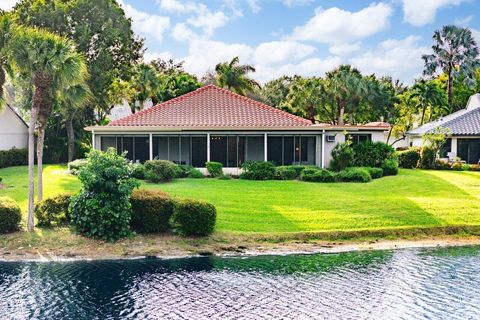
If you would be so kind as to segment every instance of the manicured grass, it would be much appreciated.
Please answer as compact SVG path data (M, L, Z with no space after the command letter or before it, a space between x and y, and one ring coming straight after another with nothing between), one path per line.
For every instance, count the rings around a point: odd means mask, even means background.
M201 199L213 203L218 209L217 231L232 233L251 233L274 234L292 232L348 231L357 230L369 230L397 228L447 226L458 225L480 225L480 172L471 172L401 170L399 176L387 177L364 184L350 183L308 183L296 181L262 181L199 179L181 179L170 183L160 184L142 183L142 187L163 190L174 196ZM0 196L7 195L18 201L25 211L27 203L27 176L26 167L0 169L0 174L7 188L0 191ZM63 191L77 191L80 185L76 177L69 175L63 166L53 165L46 167L44 175L45 193L47 197Z

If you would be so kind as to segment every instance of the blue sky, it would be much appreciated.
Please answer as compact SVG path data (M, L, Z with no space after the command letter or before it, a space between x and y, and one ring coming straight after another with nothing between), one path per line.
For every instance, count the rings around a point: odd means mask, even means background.
M179 0L120 0L127 15L132 18L134 31L146 40L146 60L161 57L185 61L185 69L200 76L220 62L239 56L242 62L253 64L258 71L253 76L263 82L284 74L321 75L342 63L351 63L363 72L391 76L410 83L421 74L423 64L421 54L428 53L432 42L431 38L435 30L446 24L455 24L471 28L480 43L480 0L390 0L374 2L369 1L321 0L205 0L201 1ZM17 0L0 0L0 8L9 9Z

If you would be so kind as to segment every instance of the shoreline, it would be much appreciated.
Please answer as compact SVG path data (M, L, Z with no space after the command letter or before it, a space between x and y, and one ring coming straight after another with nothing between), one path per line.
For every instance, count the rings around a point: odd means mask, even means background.
M480 245L480 236L457 237L447 236L447 237L416 239L402 239L390 240L386 239L335 241L312 240L307 242L262 243L258 242L227 247L216 247L197 245L192 246L197 248L163 248L161 253L150 252L126 254L121 254L96 250L87 254L83 251L62 251L58 252L33 250L25 250L21 247L16 250L8 251L0 247L0 262L71 262L113 260L130 260L151 258L168 259L176 259L211 256L220 257L249 257L269 255L276 255L280 256L314 254L334 254L350 252L381 250L396 250L420 248L442 248Z

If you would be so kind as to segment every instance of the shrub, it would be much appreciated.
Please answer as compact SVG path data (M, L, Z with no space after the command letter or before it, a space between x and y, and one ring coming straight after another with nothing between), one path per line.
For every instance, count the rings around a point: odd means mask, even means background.
M27 165L28 163L28 149L20 149L12 148L14 149L6 150L0 150L0 168L2 168L14 166L18 166Z
M434 169L435 167L436 154L436 150L428 146L426 146L422 148L422 149L419 162L419 167L425 169Z
M455 161L457 162L452 163L450 167L453 170L459 171L463 170L463 164L459 161Z
M203 173L198 169L194 168L192 168L189 173L188 176L188 178L194 178L198 179L199 178L203 178L205 177Z
M301 176L301 180L305 181L314 182L334 182L335 180L335 174L329 170L321 169L307 168L302 171Z
M243 171L240 177L241 179L254 180L270 180L274 179L276 170L274 165L272 162L258 161L260 162L254 161L246 161L242 166Z
M207 170L210 176L212 177L216 177L220 176L223 172L223 164L219 162L207 162L206 165Z
M368 182L372 180L372 178L367 170L363 168L358 168L353 167L345 169L339 172L338 171L337 178L338 180L344 182L360 182L364 183Z
M160 182L167 182L172 180L176 176L177 170L177 165L171 161L163 160L150 160L145 162L145 178L150 181L157 183Z
M440 159L437 159L435 163L435 169L440 170L448 170L450 169L450 165L449 165L448 161Z
M143 164L139 163L133 163L131 164L132 168L131 169L132 173L132 177L141 180L145 179L145 167Z
M275 179L280 180L294 180L296 177L297 179L297 171L291 166L280 166L275 168Z
M331 166L333 170L338 171L342 170L353 165L354 153L350 145L350 141L345 143L337 144L333 149L331 153L332 157Z
M418 148L411 148L404 151L401 151L397 153L398 157L399 167L405 168L409 169L416 168L420 159L420 149Z
M206 236L212 233L214 229L216 221L216 208L211 204L206 202L195 200L191 200L190 199L178 201L175 205L173 219L179 233L186 236Z
M395 159L389 159L382 165L383 175L384 176L388 176L397 175L398 173L398 161Z
M232 178L233 177L229 174L222 173L218 178L218 179L223 180L231 180Z
M0 197L0 234L5 233L11 232L19 230L20 226L21 218L21 211L19 206L12 198L8 197Z
M480 164L473 164L471 165L470 166L470 171L480 171Z
M192 166L188 165L176 165L175 170L175 178L184 178L188 177L189 174L192 169L194 169Z
M102 152L97 150L92 150L88 155L88 164L79 171L79 179L82 184L82 188L78 196L73 197L70 207L73 217L74 224L80 233L90 237L99 238L110 241L119 239L130 234L130 228L131 211L130 196L133 189L139 185L138 181L131 177L131 169L123 155L118 155L115 149L111 148L106 152Z
M377 179L382 177L383 175L383 170L382 168L372 167L363 167L363 169L367 170L370 175L372 179Z
M465 171L469 171L471 167L470 164L462 164L462 170Z
M142 189L133 191L130 200L132 207L132 218L130 224L132 229L140 233L158 233L167 231L170 227L170 219L173 214L174 204L173 200L171 199L169 195L161 191L147 190Z
M287 167L294 169L292 170L295 170L295 178L300 178L300 176L303 170L307 168L317 168L313 166L297 165L292 165Z
M360 167L381 167L384 162L388 159L392 158L395 152L393 147L383 142L374 142L369 141L353 145L352 147L354 155L353 158L353 166Z
M70 201L71 203L72 194L64 193L51 198L48 198L39 203L35 207L35 216L37 220L37 225L42 226L49 227L53 225L57 225L67 224L71 221L71 217L69 209Z
M78 171L82 168L87 165L88 161L85 159L77 159L73 161L68 163L68 170L73 174L78 174Z

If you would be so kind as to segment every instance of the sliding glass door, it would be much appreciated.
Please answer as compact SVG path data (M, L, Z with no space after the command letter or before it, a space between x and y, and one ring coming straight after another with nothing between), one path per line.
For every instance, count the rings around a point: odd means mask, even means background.
M104 151L108 150L108 148L115 148L119 154L126 152L126 158L134 162L143 162L149 159L149 137L140 135L138 136L101 136L101 150Z
M467 163L474 164L478 163L480 160L480 139L457 139L458 146L457 147L457 152L459 157L463 160L467 162Z
M296 135L292 136L286 135L284 136L268 136L268 153L267 151L268 161L271 161L277 165L290 165L294 164L311 165L315 165L316 159L316 136L298 136Z
M153 153L154 159L164 160L168 160L181 165L191 165L195 167L204 167L207 160L207 145L206 136L166 135L161 136L153 136Z
M210 138L210 160L213 161L222 163L224 167L241 167L244 162L248 160L255 161L264 161L264 136L257 136L253 135L251 136L229 135L212 135Z

